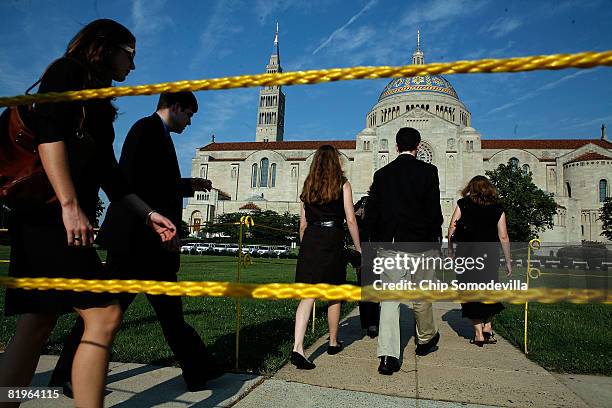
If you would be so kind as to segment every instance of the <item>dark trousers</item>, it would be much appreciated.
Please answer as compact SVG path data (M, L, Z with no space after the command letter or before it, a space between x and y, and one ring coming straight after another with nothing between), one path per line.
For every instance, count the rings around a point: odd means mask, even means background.
M148 301L154 309L167 343L181 366L186 381L197 381L205 377L206 373L219 370L197 332L184 319L182 304L182 298L178 296L154 295L146 295ZM79 317L66 340L52 376L52 381L61 382L70 381L72 363L84 331L84 321ZM109 255L107 263L112 276L121 276L125 279L139 279L133 275L135 271L144 270L142 265L118 256ZM121 294L119 300L121 308L124 313L135 298L136 294ZM152 277L154 279L177 282L177 277L175 273ZM140 279L152 279L150 275ZM148 266L152 267L151 262L147 262Z
M362 301L358 302L359 308L361 328L363 329L367 329L372 326L376 327L378 329L379 325L380 311L380 307L379 303L373 302L369 302ZM364 273L361 268L357 268L357 278L359 286L366 285L366 283L363 275Z

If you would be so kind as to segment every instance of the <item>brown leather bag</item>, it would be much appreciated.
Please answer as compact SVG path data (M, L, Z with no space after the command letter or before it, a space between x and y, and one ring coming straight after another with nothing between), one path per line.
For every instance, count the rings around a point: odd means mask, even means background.
M8 108L2 115L8 115L8 127L0 139L0 198L8 207L14 207L25 204L49 203L57 199L43 168L38 152L35 133L22 120L23 112L27 112L27 107L18 107L14 106Z
M8 128L4 131L0 130L0 201L11 208L27 205L51 203L58 200L43 168L37 148L37 137L34 131L27 126L24 117L35 112L32 106L10 106L1 115L8 115L7 122ZM81 133L86 112L83 108L77 133ZM39 80L26 90L26 94L42 81Z

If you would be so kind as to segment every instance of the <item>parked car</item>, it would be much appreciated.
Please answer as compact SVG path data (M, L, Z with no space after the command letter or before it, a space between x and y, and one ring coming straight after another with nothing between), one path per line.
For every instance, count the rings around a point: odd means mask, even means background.
M266 255L274 254L274 252L272 248L272 246L266 245L260 245L256 252L257 254L261 256Z
M239 245L237 244L229 244L225 250L228 252L233 253L237 253L239 250Z
M243 246L242 251L243 254L248 254L252 255L259 249L259 245L246 245L248 246Z
M195 249L196 245L196 243L188 243L180 247L180 252L184 254L192 254Z
M612 264L612 252L602 245L601 247L593 246L587 246L573 245L560 248L557 252L561 267L580 267L584 269L594 269L598 267L602 270L607 270Z
M212 249L212 245L214 244L208 243L199 243L201 244L197 244L195 248L195 252L196 254L201 255L205 253L206 252L210 252Z
M278 256L283 255L288 255L289 253L290 252L288 247L286 246L275 246L273 249L274 253Z
M212 248L214 252L218 253L226 251L229 245L230 244L214 243Z

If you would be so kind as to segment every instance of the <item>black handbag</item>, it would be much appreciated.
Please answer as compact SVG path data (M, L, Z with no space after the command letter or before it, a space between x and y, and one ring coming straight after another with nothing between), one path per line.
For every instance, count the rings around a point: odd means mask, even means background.
M342 253L343 260L346 264L350 264L353 268L357 268L361 266L361 253L354 249L346 247L344 247Z
M455 225L455 230L452 237L453 241L458 242L467 242L471 241L471 237L473 233L472 229L469 224L463 217L456 220Z

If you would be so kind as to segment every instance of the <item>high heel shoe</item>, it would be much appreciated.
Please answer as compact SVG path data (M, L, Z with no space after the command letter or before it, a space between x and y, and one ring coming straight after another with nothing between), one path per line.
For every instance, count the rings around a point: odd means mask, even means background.
M335 346L328 345L327 353L331 355L334 355L339 353L343 348L343 343L341 342L337 342L337 345Z
M309 370L313 369L317 366L302 355L294 351L292 351L290 359L291 363L296 366L296 368L300 369Z
M486 344L496 344L497 342L497 338L496 340L494 332L489 332L483 331L484 340Z
M470 340L470 344L474 344L478 346L479 347L483 347L484 343L485 345L485 340L475 340L475 337Z

